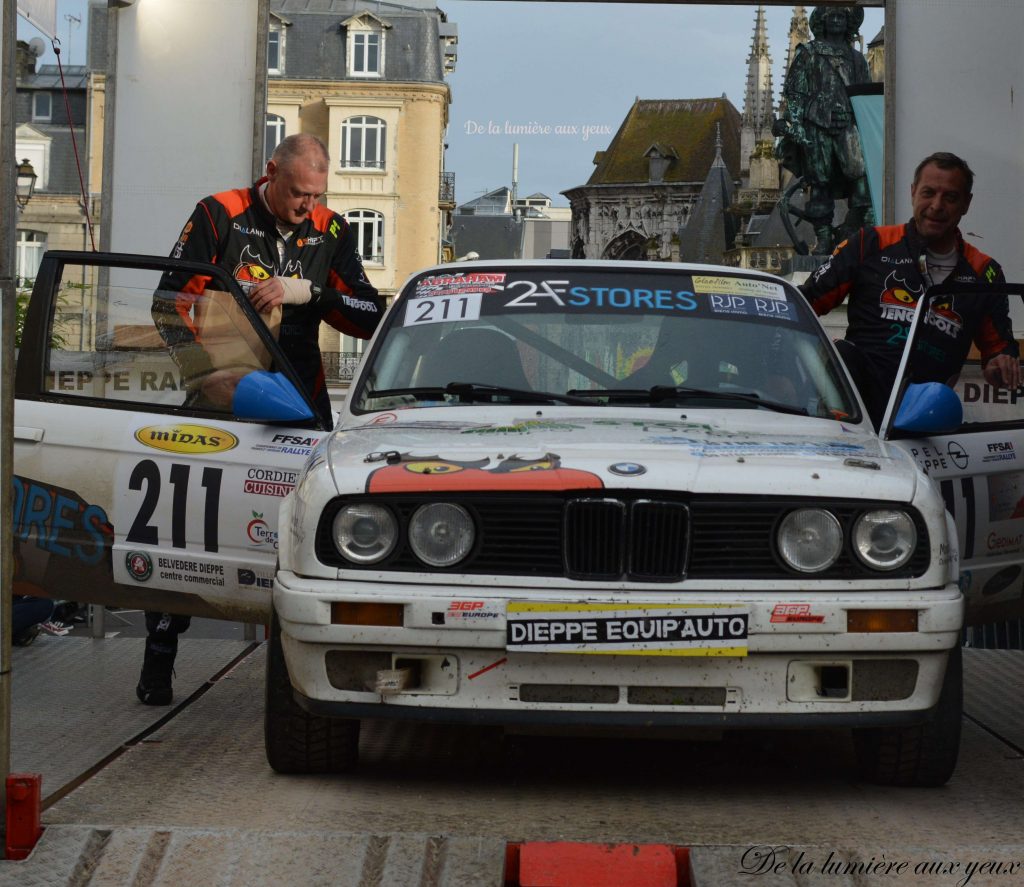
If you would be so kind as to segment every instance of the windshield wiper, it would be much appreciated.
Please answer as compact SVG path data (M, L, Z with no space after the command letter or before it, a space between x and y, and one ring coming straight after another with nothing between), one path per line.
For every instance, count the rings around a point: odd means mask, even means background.
M576 396L572 393L562 394L552 392L538 391L477 383L451 382L443 389L445 393L454 395L472 401L484 398L492 398L496 396L503 396L532 403L543 402L593 406L592 402L586 398Z
M507 397L517 402L542 403L561 403L591 406L595 405L588 399L567 394L514 388L476 383L452 382L445 386L428 386L390 389L363 392L363 399L372 399L407 396L420 400L441 401L453 397L465 402L492 400L496 397Z
M363 390L361 399L368 400L390 397L408 396L418 400L443 400L446 393L444 387L434 386L424 386L420 387L399 388L378 390Z
M778 412L797 415L808 415L807 409L780 402L761 398L758 394L751 392L735 392L680 386L654 386L646 389L600 389L586 390L578 389L570 390L568 394L577 397L607 397L611 400L641 400L652 404L694 398L741 401Z

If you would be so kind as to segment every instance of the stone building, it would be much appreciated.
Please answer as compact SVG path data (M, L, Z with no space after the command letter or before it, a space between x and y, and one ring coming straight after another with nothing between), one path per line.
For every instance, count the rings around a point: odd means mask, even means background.
M571 255L579 258L679 260L679 230L685 226L707 178L709 166L716 159L716 140L721 139L721 156L728 170L740 170L740 113L725 96L718 98L663 100L636 100L606 150L597 152L594 158L595 169L586 184L563 192L572 208Z

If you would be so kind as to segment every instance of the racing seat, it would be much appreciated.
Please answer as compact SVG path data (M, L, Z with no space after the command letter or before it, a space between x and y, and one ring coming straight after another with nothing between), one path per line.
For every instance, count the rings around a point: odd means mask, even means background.
M436 348L422 357L417 379L417 385L442 387L452 382L472 383L531 390L522 365L516 341L507 335L495 329L480 327L468 327L454 330L442 339Z

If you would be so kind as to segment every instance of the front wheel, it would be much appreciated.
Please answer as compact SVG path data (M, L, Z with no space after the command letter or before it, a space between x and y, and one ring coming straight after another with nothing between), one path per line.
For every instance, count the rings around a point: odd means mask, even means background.
M295 700L282 648L280 623L275 611L271 620L267 654L265 693L265 751L268 763L277 773L292 774L340 773L353 769L357 763L360 725L358 720L327 718L307 713Z
M963 693L962 670L962 649L958 646L950 652L938 703L929 720L911 727L874 728L854 730L854 738L860 775L867 781L884 785L920 787L932 787L944 785L952 775L958 758L962 720Z

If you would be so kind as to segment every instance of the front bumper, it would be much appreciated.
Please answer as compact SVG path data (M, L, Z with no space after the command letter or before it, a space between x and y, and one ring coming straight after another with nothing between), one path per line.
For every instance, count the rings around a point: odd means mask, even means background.
M312 713L343 717L389 717L505 724L739 726L864 726L921 721L938 700L949 650L959 643L964 599L954 584L930 591L729 593L610 592L590 590L572 595L517 588L311 581L282 570L275 581L274 604L282 626L282 645L297 700ZM683 604L740 605L750 614L746 655L623 655L508 651L504 608L514 599L623 603L623 599L656 600L661 596ZM402 603L405 614L402 627L331 625L332 601ZM918 631L856 634L847 630L847 611L879 608L916 610ZM808 602L817 623L773 621L780 603ZM403 672L406 682L398 687L375 682L379 674ZM476 620L459 615L461 602L479 603Z

